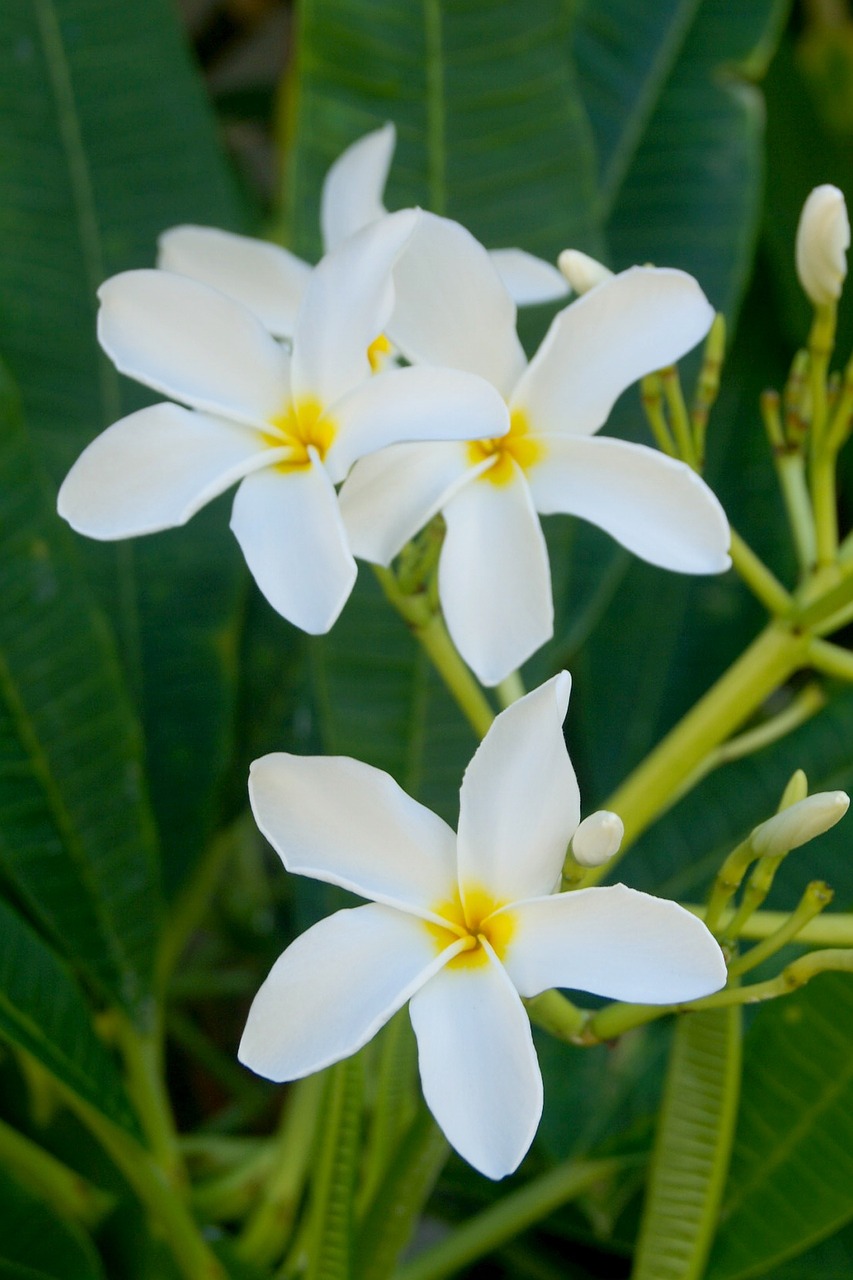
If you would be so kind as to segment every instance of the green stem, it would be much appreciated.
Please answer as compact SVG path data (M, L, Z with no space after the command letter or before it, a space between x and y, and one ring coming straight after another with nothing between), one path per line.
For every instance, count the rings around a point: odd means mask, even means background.
M805 686L784 710L773 716L755 728L733 737L711 752L682 785L677 795L679 799L711 772L725 764L747 757L788 735L810 719L826 706L827 697L820 685L814 682Z
M798 931L797 942L804 945L817 945L825 947L853 947L853 913L836 912L812 920ZM790 918L790 913L778 911L757 911L744 925L740 937L746 940L758 940L767 938L777 933ZM707 907L699 904L682 904L693 914L704 920Z
M834 678L853 683L853 653L834 644L814 637L810 642L808 652L809 663L817 670Z
M816 561L818 569L834 564L838 551L838 530L836 488L836 459L834 454L824 449L813 459L811 475L812 500L816 537Z
M140 1120L153 1155L164 1175L174 1187L183 1192L188 1184L170 1100L164 1078L162 1035L158 1031L142 1035L131 1022L122 1015L116 1014L116 1040L125 1064L127 1089Z
M496 686L496 693L501 708L505 708L525 695L526 690L519 671L514 671Z
M290 1087L278 1133L272 1147L272 1170L264 1186L260 1201L247 1221L236 1249L243 1258L259 1266L268 1266L284 1253L292 1229L309 1170L325 1086L324 1075L318 1074L298 1081Z
M0 1165L11 1170L20 1181L54 1208L59 1216L77 1221L90 1230L98 1226L113 1205L115 1199L110 1194L94 1186L81 1175L60 1161L41 1146L0 1120Z
M586 883L595 883L610 870L649 824L672 803L679 788L709 753L713 751L807 660L807 638L793 634L788 626L775 622L769 624L732 666L685 716L605 803L603 807L618 814L626 827L622 850L601 868L591 869Z
M733 567L745 584L772 615L783 616L790 611L793 601L789 593L774 575L732 527L730 549Z
M574 1042L580 1039L588 1020L588 1012L577 1007L558 991L551 989L525 1002L531 1021L556 1038L568 1042Z
M806 479L804 460L800 453L787 451L774 455L774 460L801 573L805 574L813 569L817 557L814 517Z
M480 686L454 646L440 614L432 610L424 594L406 595L400 590L393 572L385 568L374 566L377 577L388 600L401 615L415 637L425 650L442 679L478 736L483 738L494 719L494 713Z
M671 457L677 457L677 450L670 431L663 408L663 392L661 375L657 372L644 376L641 382L641 401L649 425L658 447L662 452Z
M670 366L660 371L663 390L667 405L678 454L689 465L696 470L697 460L694 445L692 426L682 390L677 366Z
M186 1280L228 1280L224 1269L211 1251L181 1197L175 1194L174 1187L148 1151L86 1102L57 1082L67 1104L94 1136L120 1170L149 1214L172 1253L180 1274Z
M792 940L802 941L801 934L805 926L823 911L831 900L832 894L823 882L815 881L808 885L804 894L796 909L789 915L779 928L745 953L735 958L729 965L729 976L736 977L750 971L779 951Z
M394 1280L439 1280L458 1273L473 1262L493 1252L502 1245L555 1210L598 1184L614 1176L637 1161L632 1156L590 1162L566 1161L505 1196L458 1227L438 1244L420 1254L396 1272Z
M613 1039L629 1030L672 1014L743 1004L753 1004L787 995L803 986L820 973L834 971L853 973L853 948L818 951L799 957L772 979L744 987L728 987L719 992L696 1001L677 1005L633 1005L614 1003L593 1014L587 1026L586 1037L589 1043Z

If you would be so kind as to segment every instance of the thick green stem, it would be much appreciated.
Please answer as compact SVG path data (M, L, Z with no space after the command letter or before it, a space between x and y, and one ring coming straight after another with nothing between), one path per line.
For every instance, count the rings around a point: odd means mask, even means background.
M181 1276L188 1280L228 1280L225 1270L211 1251L183 1201L150 1153L86 1102L57 1082L67 1104L94 1136L120 1170L149 1214L154 1225L170 1249Z
M731 528L731 555L734 568L745 584L772 615L783 616L788 613L793 602L790 594L735 530Z
M319 1134L320 1139L314 1162L309 1223L307 1280L353 1280L353 1256L354 1198L359 1145L363 1083L363 1063L360 1054L330 1068L326 1075L324 1122Z
M603 807L618 814L626 827L622 850L601 868L592 869L587 876L587 884L596 883L609 871L650 823L670 806L685 779L778 688L806 661L808 639L796 634L786 625L774 622L768 625L735 663L673 729L605 803Z
M497 685L496 692L501 708L505 708L525 695L526 691L519 671L514 671Z
M394 1280L439 1280L456 1274L476 1260L489 1254L527 1228L597 1184L612 1177L634 1162L630 1157L587 1162L566 1161L503 1198L459 1226L437 1245L420 1254L397 1271Z

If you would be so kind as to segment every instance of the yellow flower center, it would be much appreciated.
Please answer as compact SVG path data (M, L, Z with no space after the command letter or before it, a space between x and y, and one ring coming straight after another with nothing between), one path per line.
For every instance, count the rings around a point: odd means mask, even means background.
M374 373L378 372L382 369L393 349L390 341L384 334L380 334L368 347L367 354L371 369Z
M487 459L494 459L490 467L480 474L479 479L500 486L511 482L515 474L514 462L523 470L529 469L545 455L545 447L542 442L530 436L530 428L527 416L523 410L517 409L512 411L509 432L503 437L470 441L467 446L468 460L473 465L478 465Z
M313 447L322 462L335 437L336 431L334 422L323 414L322 406L315 399L306 399L297 403L293 401L283 413L270 419L271 431L264 434L265 443L272 449L290 448L290 455L274 464L277 469L286 472L306 469L310 464L309 447Z
M483 943L487 941L498 957L502 959L514 931L515 921L511 912L505 911L497 914L503 904L497 902L484 890L477 885L466 887L464 906L460 896L434 905L432 911L446 922L444 926L430 923L426 926L440 952L459 939L464 939L466 945L450 962L450 966L478 965L489 962Z

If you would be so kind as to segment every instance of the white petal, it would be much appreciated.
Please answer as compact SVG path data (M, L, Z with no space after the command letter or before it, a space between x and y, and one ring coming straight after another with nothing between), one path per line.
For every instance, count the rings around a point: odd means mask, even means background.
M170 229L159 237L158 267L202 282L239 301L256 315L271 333L281 337L291 337L298 307L311 271L310 265L283 248L265 241L224 231L213 227L182 225Z
M515 248L491 250L489 255L507 291L518 306L523 306L552 301L565 296L569 291L568 281L555 266L525 251Z
M356 557L387 566L401 549L445 504L472 473L464 445L457 443L396 444L357 461L340 491L340 508L352 552Z
M420 920L384 906L373 904L339 912L321 921L298 938L279 958L252 1003L239 1051L239 1060L257 1073L275 1081L295 1080L347 1057L365 1044L446 960Z
M74 529L94 539L109 540L131 537L182 525L198 510L256 466L265 465L269 452L256 430L164 403L140 410L112 425L87 447L70 470L59 491L58 510Z
M562 729L572 681L564 671L504 710L495 720L467 768L461 788L458 845L459 880L463 895L468 884L486 891L495 902L507 903L552 892L558 882L567 847L579 821L580 808L577 782L564 741Z
M527 411L534 432L579 435L593 434L604 422L619 394L642 375L673 363L693 347L706 333L715 315L697 282L690 276L678 270L634 267L607 280L569 305L556 316L540 348L516 387L511 405Z
M406 794L384 771L347 757L301 757L275 752L252 763L249 784L250 801L259 828L278 853L288 871L336 884L360 895L421 914L431 912L433 903L448 901L455 887L455 835L444 821Z
M447 531L439 566L439 593L447 625L457 649L484 685L495 685L517 668L553 634L553 607L547 549L527 486L517 466L514 481L498 486L481 477L460 489L444 507Z
M528 470L527 477L536 507L543 514L558 512L581 516L603 529L633 553L658 566L686 573L717 573L729 568L730 531L724 511L711 489L687 465L647 447L610 438L561 438L550 436L541 440L547 455Z
M396 142L396 136L394 124L389 122L380 128L365 135L347 148L329 168L323 184L320 219L325 249L329 252L363 227L384 215L383 194Z
M393 308L395 293L391 273L395 263L407 242L420 215L414 210L403 210L366 227L321 260L312 273L297 316L293 342L293 392L295 399L314 398L327 407L372 375L367 349L384 333Z
M256 583L274 609L298 627L314 635L329 631L350 594L358 571L348 547L333 487L321 463L303 469L284 472L272 467L247 476L236 493L230 522Z
M506 969L521 994L528 997L555 986L585 991L616 1000L657 1004L676 1003L696 999L724 987L727 973L722 951L702 921L671 901L662 899L619 885L575 891L512 906L514 929L503 957Z
M98 339L121 372L190 405L236 421L261 425L286 409L289 397L288 356L256 318L238 302L201 283L158 269L125 272L106 281L99 289Z
M499 1179L514 1171L530 1147L542 1113L542 1082L526 1012L499 962L491 956L478 964L456 963L444 968L421 987L410 1003L410 1013L417 1040L422 1087L427 1104L451 1145L468 1162L489 1178Z
M331 407L330 414L339 430L325 460L334 480L343 479L353 462L359 457L394 443L406 441L448 441L501 436L509 430L509 414L504 400L490 384L478 376L452 369L428 368L404 368L390 371L373 377Z
M410 361L464 370L482 375L506 397L525 367L525 357L515 330L516 308L486 250L464 227L453 221L423 212L409 244L395 269L396 303L389 333Z

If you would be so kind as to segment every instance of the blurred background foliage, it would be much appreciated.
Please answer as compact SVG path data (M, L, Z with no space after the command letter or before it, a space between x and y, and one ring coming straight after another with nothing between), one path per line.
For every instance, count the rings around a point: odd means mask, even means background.
M232 1061L246 1006L266 968L291 935L339 901L332 889L284 877L244 819L247 763L269 748L352 754L389 770L411 792L453 820L459 779L474 745L470 730L366 571L334 632L311 642L269 611L246 577L221 500L184 529L113 547L75 539L53 515L56 487L74 457L110 421L147 401L100 356L94 338L95 288L110 273L152 263L157 233L185 220L268 235L313 258L319 251L318 198L325 169L349 142L390 118L399 138L386 198L391 209L415 202L461 220L493 248L515 243L548 258L573 245L617 268L648 261L692 271L729 322L730 352L709 435L708 474L733 522L786 583L794 569L757 406L761 389L781 385L810 318L792 271L798 209L812 186L829 180L853 196L853 17L845 0L576 0L423 0L229 0L137 0L6 0L0 12L0 905L0 1122L75 1168L105 1200L87 1223L46 1204L12 1166L0 1186L0 1276L74 1279L170 1277L172 1261L147 1228L123 1177L45 1083L45 1073L130 1134L138 1123L97 1017L111 1007L143 1028L153 1023L166 976L169 1082L181 1129L222 1136L269 1125L276 1093ZM853 1265L853 993L848 982L827 978L749 1019L735 1148L707 1280L851 1276ZM593 809L756 634L762 615L735 577L689 581L632 561L594 529L549 521L559 623L553 642L528 665L531 683L567 664L576 680L567 733L587 812ZM813 790L853 785L853 694L828 686L825 708L780 742L707 778L640 841L623 870L628 883L688 900L701 896L725 852L773 808L792 769L803 766ZM651 1025L612 1046L577 1052L539 1037L548 1101L537 1148L518 1180L569 1156L645 1155L650 1148L671 1030ZM488 1258L470 1274L550 1278L629 1276L641 1202L642 1174L633 1165ZM815 874L833 884L841 908L853 907L849 830L842 824L780 873L770 907L791 907ZM430 1213L454 1221L502 1193L453 1161L437 1187ZM635 390L618 404L611 430L628 438L647 439ZM837 365L853 348L853 304L842 303ZM552 313L545 307L523 315L525 343L536 344ZM227 864L227 884L200 921L193 912ZM848 458L841 501L843 528L851 525L853 475ZM187 921L197 926L180 968L172 972Z

